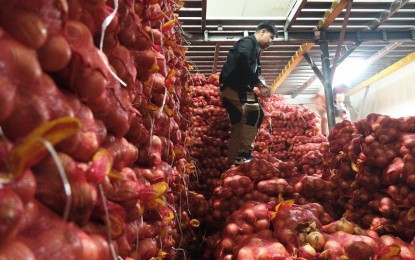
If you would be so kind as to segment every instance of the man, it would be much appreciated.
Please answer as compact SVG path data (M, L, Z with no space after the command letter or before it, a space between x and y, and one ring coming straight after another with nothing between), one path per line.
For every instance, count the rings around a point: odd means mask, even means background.
M344 102L345 100L345 93L348 88L344 85L340 85L333 88L334 108L335 120L335 124L346 120L350 121L350 115L348 110ZM316 111L320 117L321 121L321 133L327 137L329 133L328 128L327 112L325 94L324 92L324 88L320 88L313 100L314 107Z
M350 121L350 115L348 110L344 102L345 102L345 93L341 91L344 91L342 90L337 90L334 95L335 105L334 103L335 113L335 122L338 123L344 121L342 120L346 120Z
M328 136L328 121L327 117L326 100L324 90L324 88L320 88L316 95L314 96L313 100L314 108L319 116L320 116L320 128L321 134L325 135L323 136Z
M257 27L254 35L241 38L230 50L220 75L221 92L222 102L229 114L231 125L231 133L228 145L228 163L238 165L252 160L251 152L254 147L254 142L263 119L264 113L258 101L258 97L254 92L254 87L258 88L261 96L266 97L270 96L270 90L259 78L261 73L259 56L261 51L267 49L271 44L273 39L277 36L278 32L273 23L269 22L262 22Z

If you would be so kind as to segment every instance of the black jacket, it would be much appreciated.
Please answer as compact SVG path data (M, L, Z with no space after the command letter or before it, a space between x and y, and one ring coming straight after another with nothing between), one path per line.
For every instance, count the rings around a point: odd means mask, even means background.
M220 83L230 87L236 90L240 90L248 88L252 90L255 85L260 81L258 77L261 73L260 68L259 53L260 55L260 47L256 40L255 35L244 37L237 41L233 47L230 50L228 54L227 59L222 69L220 76Z

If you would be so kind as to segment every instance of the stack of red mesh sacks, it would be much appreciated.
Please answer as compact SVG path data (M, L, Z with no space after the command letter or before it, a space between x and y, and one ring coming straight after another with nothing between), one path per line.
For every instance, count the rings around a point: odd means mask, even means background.
M390 235L379 236L374 230L369 229L365 230L356 224L348 221L344 218L334 221L319 203L307 203L303 205L293 204L293 200L284 201L280 197L276 203L272 197L266 202L259 202L257 198L251 198L253 200L237 203L241 206L231 206L231 214L221 222L222 227L219 231L208 237L206 241L207 249L204 255L205 259L308 259L379 259L389 257L397 257L401 259L414 259L414 246ZM259 165L255 160L247 164ZM230 202L236 195L225 200ZM244 185L251 188L253 185Z
M188 207L188 174L195 170L187 157L182 132L187 130L190 114L187 109L191 100L187 83L187 64L184 57L186 49L182 46L175 12L180 6L179 1L119 1L115 3L102 1L62 1L40 0L36 1L0 1L0 42L3 47L0 53L0 61L3 65L0 71L0 124L3 136L1 169L10 187L0 189L6 199L14 202L11 209L15 214L1 217L9 228L1 235L0 254L12 258L50 258L105 259L118 256L140 259L162 256L172 259L191 237L191 227L198 224L187 211ZM102 33L104 21L113 12L114 17ZM49 151L57 150L54 157L49 156ZM13 244L23 250L13 250Z
M316 202L321 203L327 207L330 214L337 215L336 209L336 202L338 195L334 185L328 181L330 174L329 168L331 157L327 138L320 133L319 125L319 121L315 113L304 107L296 105L288 104L281 95L272 95L271 97L260 100L266 115L256 140L254 155L258 158L272 158L287 162L293 162L298 172L297 177L290 180L290 185L295 188L296 203L303 204L309 202Z
M193 74L188 83L193 85L193 104L192 108L193 112L192 128L188 131L189 139L189 143L191 154L197 165L199 174L193 178L192 187L193 188L209 197L221 175L228 168L227 155L227 141L229 137L229 132L230 128L228 115L221 102L219 94L219 83L218 78L220 74L216 73L207 78L201 74Z
M415 149L414 134L415 117L397 118L376 114L370 114L366 118L359 120L352 124L348 123L337 124L330 132L329 140L337 157L337 166L332 180L341 190L340 198L348 219L352 220L366 228L372 228L380 234L392 234L398 236L408 242L412 241L415 235L413 227L415 225L413 210L415 203L415 180L414 169L415 161L414 156Z
M324 153L327 140L319 131L319 122L315 113L308 109L297 105L293 105L286 103L281 95L273 95L260 101L265 113L265 117L256 141L255 153L256 157L263 158L267 157L269 154L281 160L292 160L298 166L302 166L307 165L302 158L305 155L309 152L320 151L320 153ZM309 172L306 166L299 169L304 169L310 174L318 173L311 170Z

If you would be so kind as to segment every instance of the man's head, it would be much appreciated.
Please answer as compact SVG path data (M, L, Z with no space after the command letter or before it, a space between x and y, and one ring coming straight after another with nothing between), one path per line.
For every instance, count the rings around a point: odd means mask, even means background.
M260 45L261 49L267 49L271 44L273 39L278 36L278 32L274 24L268 21L266 21L259 24L256 29L255 36L259 45Z

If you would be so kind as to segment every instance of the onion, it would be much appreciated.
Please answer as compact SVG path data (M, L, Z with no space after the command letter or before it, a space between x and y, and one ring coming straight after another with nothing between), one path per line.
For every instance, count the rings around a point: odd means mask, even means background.
M307 234L306 239L307 243L309 243L315 250L319 251L323 249L325 243L325 239L323 235L323 234L318 231L314 231Z
M47 29L45 25L41 19L34 13L29 12L24 10L13 10L6 14L3 20L3 24L7 31L19 41L29 47L35 49L39 48L46 42L47 38Z
M324 248L326 250L341 251L342 249L341 245L336 241L334 240L329 240L325 243Z
M18 240L12 240L6 242L0 246L0 259L15 259L34 260L36 259L33 253L30 248L29 248L23 243Z
M341 218L336 225L336 231L342 231L346 233L353 234L355 229L355 225L344 218Z
M25 204L34 197L34 196L36 189L36 181L32 171L28 168L23 174L23 175L9 183L4 186L7 187L13 190L20 198L24 204Z
M99 69L82 68L82 70L75 80L74 86L79 96L83 99L90 100L95 99L102 95L106 89L106 87L108 82L106 78L101 71L97 70Z
M122 45L126 46L130 46L135 42L136 38L136 29L135 27L130 20L127 20L126 22L120 30L117 37Z
M48 40L41 48L37 50L39 61L42 67L46 71L57 71L62 69L67 66L71 58L72 53L68 42L62 35L58 35L48 39Z
M14 40L10 39L2 39L1 43L2 47L0 51L0 59L4 63L7 74L10 79L17 80L14 84L19 83L25 83L22 86L22 90L27 90L27 88L33 88L32 91L37 88L34 84L38 84L38 81L42 75L42 69L36 57L36 53L32 50L22 45L18 42ZM25 77L21 77L22 74Z
M350 259L357 260L362 260L373 259L373 255L375 252L376 248L373 248L369 245L363 241L351 241L351 243L346 245L344 249L347 255Z
M16 88L7 77L7 76L0 75L0 122L1 122L6 119L10 116L14 107L14 102L16 94ZM0 59L1 61L1 56Z
M239 233L240 228L239 227L237 224L233 223L230 223L226 225L225 230L226 235L232 238L235 238Z
M255 230L257 233L257 231L269 229L270 222L266 219L261 219L257 220L254 224Z
M14 232L19 220L23 213L23 209L24 205L19 197L15 192L7 188L0 189L0 241L7 240L10 236L15 235Z
M247 223L242 223L240 226L240 230L241 234L246 235L246 234L250 234L254 233L254 227L251 225Z
M13 116L9 117L2 125L3 130L8 138L15 140L20 137L26 136L28 134L37 127L50 120L50 114L45 101L38 98L33 98L34 96L32 92L30 95L23 95L16 99L15 108L13 111Z
M223 239L222 239L221 243L221 247L223 248L225 252L230 252L233 248L235 245L233 240L229 238L225 238Z
M316 257L317 255L316 249L311 245L307 243L307 244L304 245L300 247L299 246L299 250L298 255L301 257Z
M244 210L242 214L243 214L243 219L247 222L251 224L252 224L256 221L256 217L257 218L253 209L252 208L248 208Z

